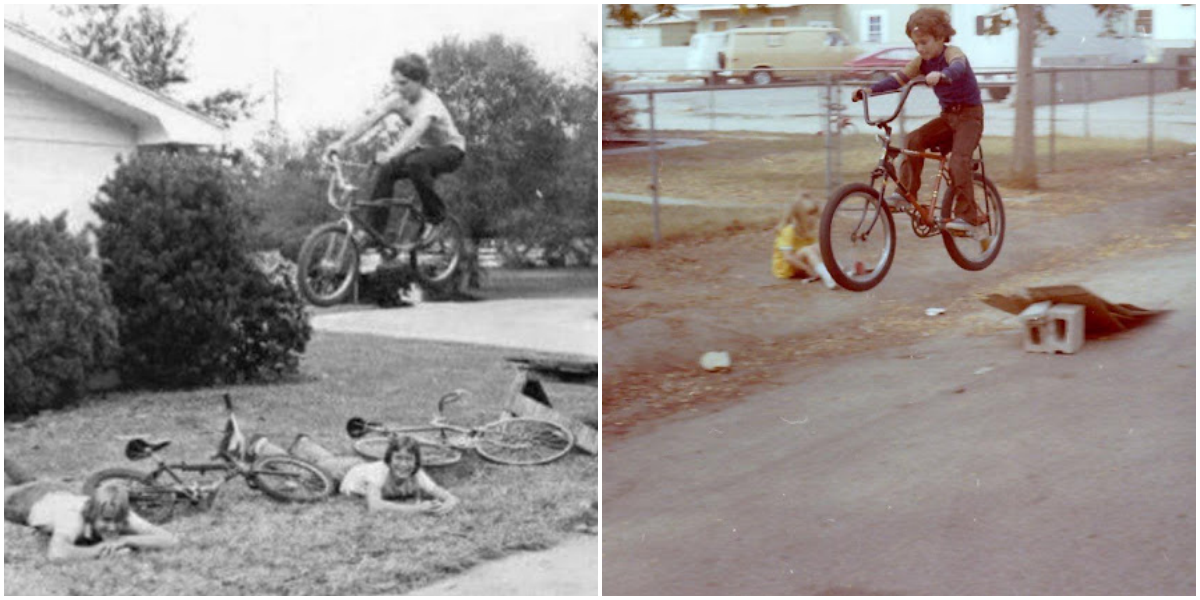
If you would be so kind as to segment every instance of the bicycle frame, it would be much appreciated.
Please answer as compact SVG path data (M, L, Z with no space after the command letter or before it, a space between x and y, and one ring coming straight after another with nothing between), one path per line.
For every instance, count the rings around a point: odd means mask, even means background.
M367 234L374 244L384 247L390 246L383 233L373 228L355 213L355 209L386 206L403 209L402 221L399 228L402 232L408 230L410 217L418 214L415 210L415 201L409 199L391 198L374 201L355 200L354 195L359 188L347 182L342 167L345 163L335 154L327 158L325 162L332 172L327 190L327 203L341 214L340 219L351 236L357 231L362 231Z
M357 417L350 419L347 423L347 431L350 437L357 439L369 433L381 433L390 435L415 434L430 432L437 432L442 440L435 443L453 446L446 434L449 432L474 437L481 428L461 426L446 422L442 414L446 405L457 401L468 393L464 390L459 389L444 395L438 400L437 411L429 423L424 425L412 425L388 426L378 422L369 422Z
M862 99L865 121L870 125L878 127L883 131L876 135L882 146L882 152L878 163L871 173L871 187L875 188L877 180L884 178L884 183L879 189L879 197L881 201L886 195L887 181L891 181L905 198L909 200L915 218L919 219L921 225L932 234L941 231L941 218L938 211L943 181L948 186L952 183L946 154L939 152L919 151L891 146L892 131L890 123L898 117L905 104L912 89L919 85L927 85L926 81L920 79L911 81L900 89L875 95L902 94L895 109L889 117L874 120L870 118L869 99L873 94L865 94ZM918 157L938 162L938 173L928 205L924 205L899 180L894 162L901 155L908 157ZM982 175L986 177L981 144L976 146L978 156L977 163ZM874 221L865 233L869 233L875 225ZM877 212L875 219L876 223L879 217Z

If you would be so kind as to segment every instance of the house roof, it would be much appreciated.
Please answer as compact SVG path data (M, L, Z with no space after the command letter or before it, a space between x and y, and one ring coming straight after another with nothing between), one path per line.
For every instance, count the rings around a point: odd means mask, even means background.
M668 16L663 16L662 13L656 13L640 21L640 24L644 26L658 26L670 24L685 23L690 23L697 22L695 18L678 13Z
M699 12L719 10L735 10L742 5L734 4L682 4L677 6L677 10L681 12ZM804 5L798 4L766 4L765 6L769 8L787 8ZM760 5L747 5L748 8L754 8Z
M18 24L5 20L4 34L4 61L6 69L12 68L58 91L85 101L132 122L138 127L138 145L173 144L198 145L222 145L225 141L226 129L219 123L162 94L135 83L114 72L87 61Z

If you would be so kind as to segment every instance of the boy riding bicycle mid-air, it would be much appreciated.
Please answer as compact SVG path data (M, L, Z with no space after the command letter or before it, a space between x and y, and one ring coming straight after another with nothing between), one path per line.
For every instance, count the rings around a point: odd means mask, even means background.
M354 123L342 137L327 148L326 154L343 154L346 146L370 131L391 114L399 115L406 127L399 141L392 147L376 154L374 160L380 167L371 195L372 200L391 199L396 181L406 178L411 180L419 196L426 227L421 239L426 241L437 237L439 226L446 217L445 205L434 188L435 177L458 169L465 156L465 142L442 101L427 85L430 73L424 58L415 54L409 54L394 60L391 75L395 88L363 118ZM386 205L370 209L369 224L379 232L384 232L388 222L389 209Z
M865 89L856 90L853 99L858 102L867 93L880 93L898 89L919 76L935 91L942 113L910 134L906 142L906 149L923 152L931 148L951 148L950 169L955 200L955 218L942 227L949 230L969 231L987 221L975 204L971 162L973 153L981 138L984 124L981 94L975 76L963 50L947 44L956 32L950 24L949 15L941 9L923 8L913 13L907 22L906 31L919 55L901 70ZM906 155L900 171L900 184L915 199L920 188L924 157ZM887 196L886 201L892 208L906 208L909 201L898 192Z

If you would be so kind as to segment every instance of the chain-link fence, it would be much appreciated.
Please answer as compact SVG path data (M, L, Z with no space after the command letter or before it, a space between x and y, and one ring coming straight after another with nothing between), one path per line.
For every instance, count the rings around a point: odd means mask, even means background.
M691 132L767 132L816 135L824 137L825 185L827 192L842 184L843 142L850 136L874 134L875 129L865 124L862 104L850 102L853 91L870 83L848 77L844 70L829 70L779 74L797 78L764 85L733 83L707 86L699 74L693 80L676 72L638 72L634 78L622 73L606 72L614 88L603 93L607 98L626 97L635 113L635 137L646 142L645 155L650 164L649 183L657 213L659 189L660 139L667 130L676 138ZM1035 76L1035 135L1039 141L1038 159L1042 171L1054 171L1061 137L1144 141L1144 159L1154 159L1156 141L1170 140L1195 146L1195 65L1178 66L1144 65L1129 67L1057 67L1037 69ZM1015 125L1015 93L1009 93L1016 73L998 70L980 78L985 100L985 136L988 151L1010 152ZM936 97L930 90L914 90L893 126L893 145L903 145L903 136L941 112ZM873 117L894 112L898 95L873 97L870 104ZM605 133L607 143L613 141L611 133ZM655 239L659 239L656 216Z

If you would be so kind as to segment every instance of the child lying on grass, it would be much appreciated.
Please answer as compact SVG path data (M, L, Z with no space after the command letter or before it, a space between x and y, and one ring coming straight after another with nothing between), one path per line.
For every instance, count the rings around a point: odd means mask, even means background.
M300 435L289 450L292 455L312 463L340 482L340 494L365 498L369 512L387 511L413 513L446 514L459 504L459 499L436 483L422 468L420 446L414 438L406 436L392 437L382 461L370 461L354 456L338 456L310 440L307 436ZM265 448L256 445L257 451L260 455Z
M119 486L100 486L90 497L70 491L65 484L32 479L6 458L5 468L4 513L7 521L32 527L49 536L48 557L55 561L100 558L135 549L160 549L175 546L178 542L173 534L146 521L130 509L127 491Z

